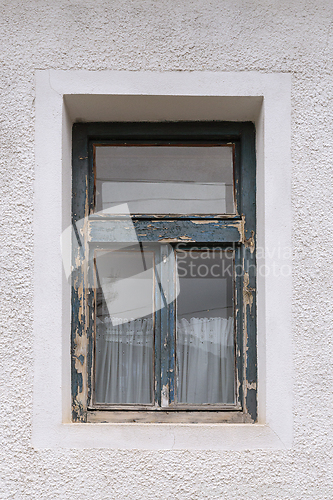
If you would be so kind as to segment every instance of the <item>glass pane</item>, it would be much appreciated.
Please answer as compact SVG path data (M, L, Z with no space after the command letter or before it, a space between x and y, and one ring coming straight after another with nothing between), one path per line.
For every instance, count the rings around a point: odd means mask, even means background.
M109 250L95 251L96 311L95 383L95 399L97 403L122 404L151 404L153 400L153 386L154 306L154 252Z
M177 324L176 345L177 373L177 394L178 402L190 404L203 404L234 403L235 397L234 327L234 321L233 252L215 248L211 250L207 249L182 251L177 251L177 266L179 281L179 293L177 299Z
M233 147L225 145L221 146L96 146L95 151L96 181L96 211L107 210L120 204L128 204L129 213L136 214L235 214L234 201L233 174Z

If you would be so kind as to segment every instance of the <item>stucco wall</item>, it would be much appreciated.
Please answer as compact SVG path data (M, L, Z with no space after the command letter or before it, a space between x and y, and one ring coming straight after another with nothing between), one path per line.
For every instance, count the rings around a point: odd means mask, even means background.
M170 499L236 498L295 499L333 499L332 364L332 329L333 291L331 274L332 248L332 128L333 122L332 97L333 7L329 1L257 1L198 1L177 3L173 1L73 2L47 0L32 2L1 2L0 21L2 35L1 60L1 229L1 358L0 383L1 471L0 498L77 499ZM290 450L225 452L82 450L35 450L31 444L33 361L32 311L33 305L33 239L32 235L34 162L35 70L57 69L189 71L193 70L287 72L292 74L293 239L294 444Z

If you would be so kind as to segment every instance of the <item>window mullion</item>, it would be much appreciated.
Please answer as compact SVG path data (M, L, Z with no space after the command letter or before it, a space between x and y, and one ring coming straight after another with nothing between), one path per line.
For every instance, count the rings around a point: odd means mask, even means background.
M169 245L161 245L160 249L161 261L160 271L161 287L161 331L160 345L161 367L161 408L167 408L173 399L174 389L173 391L174 359L174 254Z
M160 247L158 246L155 250L155 266L154 273L155 277L154 286L154 304L155 310L154 317L155 321L154 336L154 400L157 407L161 407L161 347L162 317L161 312L163 305L163 300L161 292L162 287L161 280L161 256Z

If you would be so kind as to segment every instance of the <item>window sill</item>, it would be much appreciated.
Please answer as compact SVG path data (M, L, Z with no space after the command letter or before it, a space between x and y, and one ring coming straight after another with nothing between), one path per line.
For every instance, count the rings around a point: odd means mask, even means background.
M40 430L34 439L34 448L39 449L49 448L102 449L155 450L200 450L221 451L225 450L234 451L262 449L284 449L289 447L289 443L284 443L279 437L269 426L257 424L209 423L202 424L150 423L98 423L79 423L61 424L53 428L51 432L45 432L45 428Z

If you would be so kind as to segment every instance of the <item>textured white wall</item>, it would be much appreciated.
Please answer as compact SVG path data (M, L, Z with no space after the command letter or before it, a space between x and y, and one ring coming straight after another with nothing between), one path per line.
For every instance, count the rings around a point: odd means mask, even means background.
M332 95L333 37L332 24L333 6L330 1L270 1L210 0L176 2L172 0L107 2L98 1L2 1L0 14L2 71L0 76L1 150L1 287L0 386L1 472L0 499L171 499L333 499L333 442L332 419L333 410L332 325L333 308L332 261L333 192ZM32 285L33 241L32 237L34 158L34 123L35 69L186 70L292 72L293 254L294 426L294 444L292 449L281 451L224 452L80 450L36 451L31 446L33 355L32 319L33 290Z

